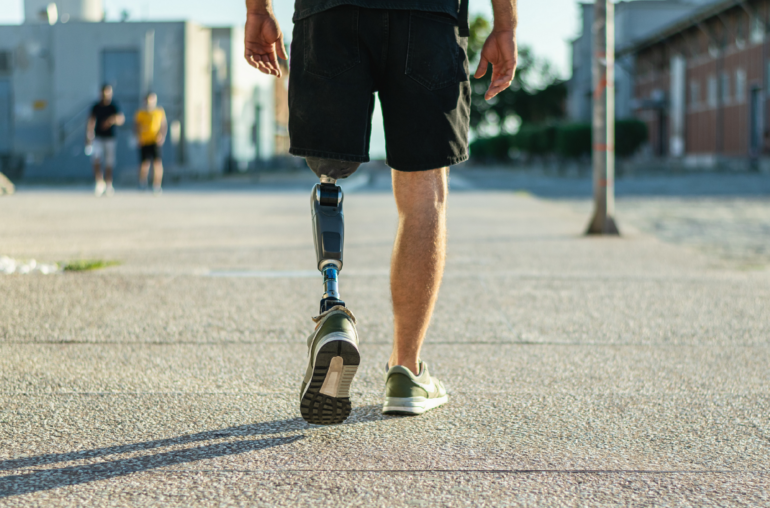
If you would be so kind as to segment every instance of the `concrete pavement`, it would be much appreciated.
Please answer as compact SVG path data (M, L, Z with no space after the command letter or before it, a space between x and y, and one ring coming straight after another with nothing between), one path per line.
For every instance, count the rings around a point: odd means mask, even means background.
M298 391L305 358L304 342L321 292L321 277L315 274L307 194L277 180L273 186L211 184L169 190L162 198L121 191L112 199L94 199L84 190L20 189L15 197L0 200L0 254L46 262L88 258L119 260L123 265L96 272L0 277L0 506L382 505L387 506L758 506L770 504L770 314L770 271L722 264L698 250L663 242L624 223L624 239L590 239L580 236L588 217L574 204L549 201L510 191L472 191L466 173L455 179L450 204L450 239L447 275L423 356L450 390L450 405L417 418L384 417L379 408L392 329L387 272L397 214L380 174L352 183L346 198L347 246L340 290L359 320L363 364L353 386L353 416L346 424L328 428L307 426L298 414Z

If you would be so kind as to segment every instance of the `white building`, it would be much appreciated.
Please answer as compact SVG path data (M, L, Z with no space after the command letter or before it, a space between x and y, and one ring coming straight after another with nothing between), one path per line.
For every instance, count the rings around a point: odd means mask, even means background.
M132 118L147 91L155 91L168 116L170 134L162 154L171 174L205 175L233 169L246 169L259 160L270 160L276 153L276 132L283 125L275 119L275 96L284 97L277 88L285 88L285 79L278 81L251 68L243 59L243 35L239 29L212 29L189 22L103 22L102 0L26 0L24 24L0 27L0 155L7 164L14 159L24 161L24 179L70 179L87 178L91 171L83 150L85 126L92 105L97 101L102 83L114 86L115 100L128 119L118 133L118 173L133 174L137 163Z

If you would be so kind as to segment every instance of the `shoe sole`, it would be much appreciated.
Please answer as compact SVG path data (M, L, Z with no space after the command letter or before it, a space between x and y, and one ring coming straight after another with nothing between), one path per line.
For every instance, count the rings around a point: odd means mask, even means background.
M309 423L319 425L332 425L344 422L351 413L351 405L349 394L351 384L360 363L360 353L355 343L342 334L331 334L322 340L317 350L313 363L312 377L301 399L300 410L303 418Z
M424 397L401 398L391 397L387 398L382 410L383 414L413 416L422 414L427 411L440 406L448 402L448 395L441 397L429 399Z

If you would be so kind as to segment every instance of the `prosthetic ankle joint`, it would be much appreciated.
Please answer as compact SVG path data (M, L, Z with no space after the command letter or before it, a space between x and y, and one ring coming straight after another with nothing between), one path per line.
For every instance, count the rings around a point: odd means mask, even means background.
M311 209L313 222L314 240L317 259L317 267L324 277L324 292L320 307L321 314L338 305L345 306L345 302L340 299L338 276L343 264L344 226L343 203L343 194L341 188L336 185L336 179L323 175L320 184L315 185L311 195Z

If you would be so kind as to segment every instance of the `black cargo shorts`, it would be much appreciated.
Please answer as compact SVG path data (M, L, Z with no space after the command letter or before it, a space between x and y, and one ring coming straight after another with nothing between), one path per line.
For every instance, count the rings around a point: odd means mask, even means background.
M300 19L295 23L291 48L289 91L291 154L304 157L316 157L355 162L368 162L371 123L376 91L381 102L386 140L387 164L398 171L416 171L436 169L467 161L470 106L470 89L467 53L467 38L459 37L456 18L446 14L418 11L372 9L343 5Z

